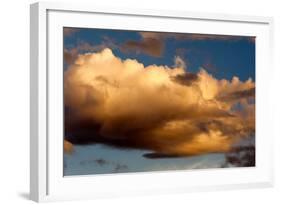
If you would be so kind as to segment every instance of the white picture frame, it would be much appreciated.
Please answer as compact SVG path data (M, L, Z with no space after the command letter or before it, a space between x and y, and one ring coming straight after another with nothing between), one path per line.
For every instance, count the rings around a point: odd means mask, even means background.
M92 4L56 3L39 2L31 5L30 22L30 126L30 198L36 202L57 200L88 199L100 197L125 196L143 194L150 194L230 189L239 188L268 187L273 185L273 133L271 127L272 113L263 107L269 107L272 96L270 90L270 76L273 70L272 61L273 31L273 19L269 17L248 16L178 11L144 10L128 8L99 8ZM188 31L179 25L196 25L189 28L192 33L234 34L253 35L257 37L256 50L256 144L257 148L256 153L257 159L256 168L239 168L161 172L71 177L63 177L62 168L63 139L62 134L62 114L56 114L61 112L62 94L62 26L77 27L121 28L116 22L124 22L128 22L121 29L141 30L174 31L183 32ZM153 27L157 22L158 28ZM112 22L113 15L116 20ZM93 20L94 16L99 22Z

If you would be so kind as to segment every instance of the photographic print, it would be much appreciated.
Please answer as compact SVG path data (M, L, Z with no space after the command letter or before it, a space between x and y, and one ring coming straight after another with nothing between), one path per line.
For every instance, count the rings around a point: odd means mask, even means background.
M241 167L255 167L255 36L241 36L189 33L183 33L82 28L64 27L63 32L63 47L64 133L64 144L63 163L64 176L162 171Z

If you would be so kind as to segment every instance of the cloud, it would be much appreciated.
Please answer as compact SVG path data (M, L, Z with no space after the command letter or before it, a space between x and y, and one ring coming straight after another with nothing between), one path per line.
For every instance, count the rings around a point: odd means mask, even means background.
M230 153L226 154L226 164L229 164L238 167L250 167L255 166L255 146L253 145L251 146L240 147L238 148L232 149L232 151Z
M65 139L63 144L64 152L68 154L69 154L73 153L74 149L73 144L66 140Z
M230 151L231 152L226 153L225 156L226 161L224 165L224 166L228 167L232 166L241 167L251 167L256 165L256 161L255 150L256 152L255 145L255 138L256 137L252 136L248 138L240 141L239 143L234 145Z
M94 164L100 167L111 167L113 172L117 173L118 172L123 172L129 169L129 167L125 164L120 163L115 161L112 161L101 158L91 158L93 159L82 160L79 164L84 166L85 165Z
M164 51L165 47L165 43L166 39L173 39L185 41L207 41L211 40L220 41L233 41L246 40L251 43L255 43L255 37L225 35L207 34L180 33L157 32L150 32L144 31L146 32L138 32L142 39L138 40L131 40L127 41L123 44L120 47L121 51L133 51L137 53L143 53L156 57L161 57Z
M121 50L126 52L127 51L133 51L137 53L141 53L140 52L156 57L161 57L164 49L164 43L161 38L160 40L157 35L155 38L152 34L151 36L143 35L141 33L142 39L139 41L130 40L121 45Z
M227 35L223 35L205 34L192 34L186 35L182 34L177 37L174 37L178 39L189 40L193 40L200 41L205 40L209 40L226 41L224 40L233 41L237 41L242 39L246 39L250 41L251 41L252 37L235 36Z
M159 153L145 153L147 154L143 154L143 157L150 159L166 158L173 158L182 157L182 155L171 154Z
M73 48L64 48L64 62L68 64L69 65L73 64L79 54L87 52L98 52L106 48L114 49L118 47L118 45L110 38L106 36L104 36L102 42L99 44L94 44L87 42L83 41L79 41L77 42L77 46Z
M97 159L95 161L98 165L103 166L108 163L107 161L101 158Z
M255 96L255 89L253 86L252 88L241 90L235 91L228 93L223 94L223 95L217 97L221 100L228 101L238 100L236 99L250 98L254 98Z
M246 140L241 140L240 143L237 144L233 146L231 150L227 153L225 155L225 163L222 164L222 167L229 167L233 166L238 167L251 167L256 165L255 148L255 142L254 137L250 137Z
M179 56L175 56L174 61L174 67L178 67L186 69L186 64L184 60Z
M87 42L79 42L76 48L69 49L69 48L64 49L64 53L68 62L72 63L80 51L95 52L100 51L106 48L116 49L117 48L124 52L134 52L138 54L143 53L155 57L160 57L163 55L165 48L165 44L167 39L174 39L182 41L201 41L205 40L228 41L237 41L242 39L247 40L252 43L255 43L255 37L237 36L225 35L203 34L181 33L154 32L153 32L139 32L140 40L129 40L121 44L118 44L112 39L104 35L102 43L97 45L93 45ZM77 28L64 27L63 32L65 37L69 37L81 30ZM184 62L178 57L175 58L176 63L184 63L182 65L186 66Z
M124 172L124 171L128 170L128 166L126 165L120 164L116 164L113 170L114 173L120 172Z
M218 80L203 69L196 73L190 73L181 67L174 67L151 65L146 67L141 63L132 59L122 60L114 55L110 49L105 49L101 52L81 54L64 74L64 100L67 113L65 117L65 131L68 140L75 144L101 143L127 149L134 148L150 150L155 154L149 156L187 156L207 153L224 152L231 150L232 145L255 133L255 104L248 99L247 92L255 87L255 83L250 79L244 82L235 77L230 81L224 79ZM234 108L239 104L239 110Z
M63 31L64 36L68 37L79 31L81 29L75 28L65 27L64 26Z
M66 49L65 47L63 54L64 58L64 62L68 64L69 65L73 63L76 59L78 55L79 51L77 48Z
M183 85L190 86L190 85L198 80L198 75L193 73L189 73L188 72L174 76L171 78L173 81Z
M210 34L206 34L186 33L178 33L158 32L140 32L140 35L144 38L162 39L163 40L170 38L173 38L177 40L189 40L198 41L209 40L226 41L224 40L232 41L236 41L244 39L249 41L250 42L255 42L255 37L249 36L240 36L228 35Z
M108 165L112 162L106 160L102 158L98 158L94 159L96 158L93 158L89 159L80 161L80 165L83 165L90 164L94 163L102 167L103 166Z

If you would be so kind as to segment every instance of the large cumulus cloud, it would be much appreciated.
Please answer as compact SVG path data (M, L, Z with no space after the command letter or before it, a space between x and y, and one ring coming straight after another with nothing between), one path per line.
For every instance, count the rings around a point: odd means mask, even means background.
M124 148L138 148L152 151L146 157L186 156L214 152L226 152L230 150L232 145L249 136L253 136L255 132L255 111L254 96L255 83L250 79L242 83L236 76L230 81L224 79L218 80L211 75L202 68L198 73L191 73L185 70L182 66L174 67L151 65L146 67L138 61L130 59L122 60L114 55L110 49L105 49L98 53L89 53L78 56L75 62L68 69L64 75L65 130L68 140L74 144L91 143L97 142Z

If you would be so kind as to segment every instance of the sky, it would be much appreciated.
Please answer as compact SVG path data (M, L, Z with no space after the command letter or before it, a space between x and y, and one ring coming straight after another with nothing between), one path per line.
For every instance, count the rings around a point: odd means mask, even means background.
M64 175L106 174L117 173L195 169L250 166L255 166L255 37L245 36L234 36L186 33L164 33L148 31L129 31L86 28L64 28L64 63L63 67L64 75L64 123L65 127L64 146Z

